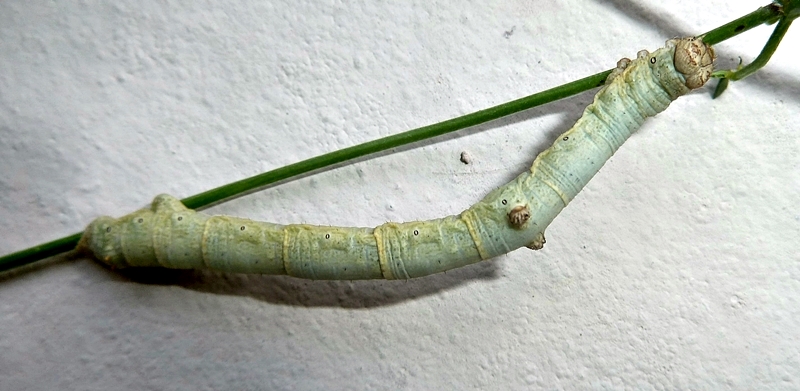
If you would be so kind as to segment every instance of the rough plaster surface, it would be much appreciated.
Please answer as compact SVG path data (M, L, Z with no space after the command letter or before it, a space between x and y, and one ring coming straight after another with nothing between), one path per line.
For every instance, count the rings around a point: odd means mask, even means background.
M764 71L732 86L722 98L712 102L706 89L682 99L639 131L549 228L547 245L541 252L522 250L464 269L411 281L317 282L281 277L192 272L114 272L86 259L55 257L35 267L0 276L0 390L219 389L795 389L800 387L800 261L796 244L800 235L800 83L796 46L800 39L797 26ZM655 1L439 2L229 2L95 1L74 2L2 1L0 14L0 255L79 231L99 214L121 215L147 204L156 193L167 192L182 197L312 156L498 104L612 67L620 57L659 47L667 37L703 32L753 10L755 2L687 1L668 6ZM292 181L214 208L210 211L279 222L372 226L391 220L427 219L458 212L529 166L534 156L576 120L592 95L584 94L486 125ZM770 31L764 27L717 47L723 67L754 58ZM463 150L473 158L468 166L458 160Z

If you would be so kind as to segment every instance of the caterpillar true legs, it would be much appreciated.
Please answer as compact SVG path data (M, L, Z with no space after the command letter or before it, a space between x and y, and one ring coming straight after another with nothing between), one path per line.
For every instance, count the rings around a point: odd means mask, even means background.
M304 225L280 225L226 216L210 216L189 210L173 197L166 195L157 196L151 207L117 219L102 216L88 226L78 247L114 267L157 266L172 268L208 268L231 272L281 274L314 279L403 279L433 274L491 258L524 246L537 250L544 245L544 229L588 182L604 163L647 118L664 110L672 100L704 84L710 76L714 58L713 49L695 37L667 41L666 46L652 53L641 51L633 61L623 60L575 125L536 158L530 170L490 193L482 200L460 214L435 220L384 224L375 228L347 228Z

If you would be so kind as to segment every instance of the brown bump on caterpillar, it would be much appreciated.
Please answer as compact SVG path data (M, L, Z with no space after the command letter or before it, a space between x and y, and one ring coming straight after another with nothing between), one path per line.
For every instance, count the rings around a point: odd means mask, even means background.
M630 65L632 61L627 58L621 58L617 63L616 68L612 70L612 71L606 79L605 84L610 84L612 80L624 72L625 69Z
M688 88L693 89L703 86L710 78L713 68L713 64L715 60L715 54L713 48L709 45L705 44L700 38L684 38L678 40L675 43L674 66L677 71L684 75L685 79L685 84Z
M541 250L546 242L544 235L544 232L539 232L533 241L526 245L526 247L532 250Z
M518 229L523 227L530 217L530 211L527 205L518 205L511 210L508 214L508 218L510 223L513 227Z

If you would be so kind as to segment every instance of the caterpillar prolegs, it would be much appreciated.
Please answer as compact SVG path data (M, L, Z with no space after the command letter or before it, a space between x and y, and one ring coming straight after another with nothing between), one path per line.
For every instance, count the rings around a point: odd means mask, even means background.
M151 206L118 219L100 217L88 226L78 247L113 267L154 266L183 269L206 268L229 272L280 274L313 279L407 279L445 271L494 257L524 246L534 249L543 247L545 229L644 120L666 109L671 101L704 84L710 77L714 59L714 50L697 37L668 40L666 46L651 53L640 51L634 61L623 59L575 125L559 137L550 148L538 155L530 170L491 192L483 199L460 214L434 220L384 224L375 228L350 228L304 225L280 225L226 216L211 216L187 209L176 198L166 195L157 196Z

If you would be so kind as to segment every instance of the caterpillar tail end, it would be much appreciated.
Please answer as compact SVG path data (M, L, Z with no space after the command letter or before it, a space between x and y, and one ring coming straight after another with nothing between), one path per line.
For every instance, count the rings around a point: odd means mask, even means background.
M88 256L94 256L94 254L90 247L91 242L93 234L91 230L91 223L84 231L75 249L78 254Z
M116 221L114 218L107 216L101 216L90 223L86 228L76 248L79 253L84 255L91 256L100 261L113 268L124 268L129 266L122 255L121 251L117 251L114 241L114 236L106 234L109 229Z

